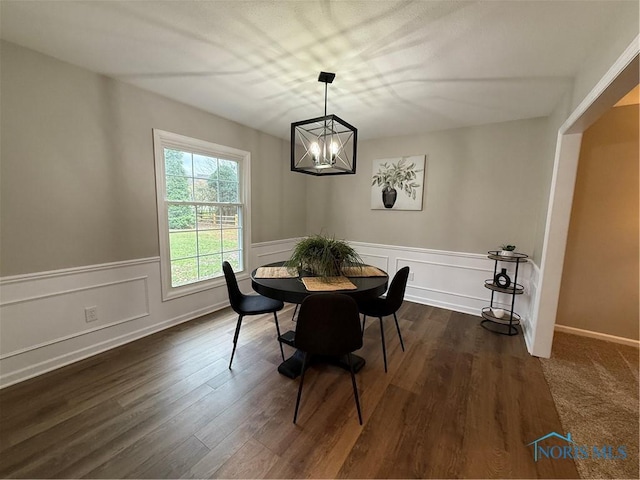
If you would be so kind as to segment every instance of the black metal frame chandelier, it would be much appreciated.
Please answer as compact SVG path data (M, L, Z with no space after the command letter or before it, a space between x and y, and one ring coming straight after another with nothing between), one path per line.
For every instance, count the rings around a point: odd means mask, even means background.
M356 170L357 136L357 129L336 115L327 115L327 90L328 84L333 82L336 73L321 72L317 81L325 83L324 116L297 122L291 124L291 171L317 176L355 174Z

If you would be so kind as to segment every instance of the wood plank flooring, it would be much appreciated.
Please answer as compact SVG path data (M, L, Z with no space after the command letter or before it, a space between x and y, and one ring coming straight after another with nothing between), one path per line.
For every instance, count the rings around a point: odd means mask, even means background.
M231 371L228 366L236 317L230 308L184 324L0 391L0 478L578 478L573 460L533 460L531 441L551 431L563 431L538 359L528 356L522 336L502 337L480 328L480 318L405 301L398 315L407 351L402 352L392 319L385 320L389 373L384 373L378 321L368 321L363 348L358 353L368 361L357 377L365 425L359 426L348 373L332 366L316 366L307 373L297 426L292 421L298 382L279 375L276 369L281 360L272 315L246 317ZM282 329L295 329L290 305L279 315Z

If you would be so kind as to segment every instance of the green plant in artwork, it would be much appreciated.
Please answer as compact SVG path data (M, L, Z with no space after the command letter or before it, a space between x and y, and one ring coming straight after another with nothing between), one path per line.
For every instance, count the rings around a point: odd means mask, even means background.
M407 163L407 158L402 158L395 163L390 163L385 162L380 164L378 171L372 176L372 186L376 185L382 187L383 191L392 189L404 191L408 196L414 200L416 199L417 190L421 185L415 181L417 178L417 174L423 170L416 169L416 163Z
M321 235L314 235L300 240L295 247L292 256L284 265L290 268L299 268L303 270L307 270L321 277L325 277L338 276L342 274L342 269L346 267L362 267L364 263L356 251L347 242L328 237Z

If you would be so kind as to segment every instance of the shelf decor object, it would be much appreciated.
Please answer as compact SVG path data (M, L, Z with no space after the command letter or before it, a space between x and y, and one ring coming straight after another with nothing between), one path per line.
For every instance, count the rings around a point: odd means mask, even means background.
M507 270L506 268L502 268L500 273L496 274L494 278L494 283L498 286L502 288L508 288L511 284L511 280L508 274L507 275Z
M319 82L325 83L324 116L296 122L291 124L291 171L317 176L355 174L356 170L357 136L357 129L336 115L327 115L327 90L328 84L333 82L336 73L321 72L318 78Z
M488 258L494 261L494 270L492 278L485 280L484 286L491 291L491 295L490 306L483 308L481 314L482 317L481 326L486 329L494 333L512 336L518 333L516 326L520 324L521 318L514 310L516 296L524 293L524 286L517 283L519 269L521 263L526 263L528 256L525 254L511 251L509 256L503 255L501 251L488 251ZM495 305L495 292L506 294L511 296L511 306L510 310L504 310ZM508 276L507 269L500 266L500 272L498 269L501 262L515 264L515 271L512 279Z
M515 245L507 244L502 244L501 247L500 255L507 256L512 256L515 251L516 247Z

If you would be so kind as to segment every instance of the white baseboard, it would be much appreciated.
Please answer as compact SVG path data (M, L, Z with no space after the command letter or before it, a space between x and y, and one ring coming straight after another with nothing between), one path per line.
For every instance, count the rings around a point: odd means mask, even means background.
M409 247L393 246L359 242L351 242L366 263L374 265L388 272L391 279L401 267L409 266L411 271L406 291L405 298L410 301L461 312L480 317L482 308L489 305L492 292L484 287L485 280L493 277L494 261L487 258L486 254L447 251ZM531 267L529 263L521 264L517 282L525 286L525 294L517 296L514 310L519 313L523 319L527 318L529 309L529 278L531 274ZM494 297L494 306L507 309L511 308L511 296L496 293ZM513 279L512 265L506 265L510 274Z
M222 286L167 302L161 301L159 258L152 258L24 275L0 278L0 388L17 383L162 330L223 308L229 304L226 287ZM85 307L97 306L98 320L91 322L85 321Z
M640 348L640 341L598 332L597 332L556 324L554 328L555 331L602 340L615 343L631 346L636 348Z
M159 257L0 278L0 388L19 382L228 306L227 290L224 285L190 295L162 302ZM493 275L493 262L483 254L444 251L358 242L351 242L366 263L377 266L388 272L391 278L401 267L410 266L412 277L408 283L405 298L410 301L479 316L482 307L490 305L491 292L484 287L484 280ZM299 237L253 244L249 253L249 271L260 265L288 259ZM527 294L517 296L515 310L526 320L529 300ZM531 267L527 263L521 267L518 280L528 290ZM86 323L84 309L90 306L97 306L99 321ZM510 308L510 297L496 294L494 304L504 308ZM240 288L247 293L252 290L246 273L238 276Z
M151 335L160 331L227 307L230 304L226 301L220 304L184 315L113 338L72 351L63 354L46 360L2 375L0 388L4 388L57 369L139 339Z

